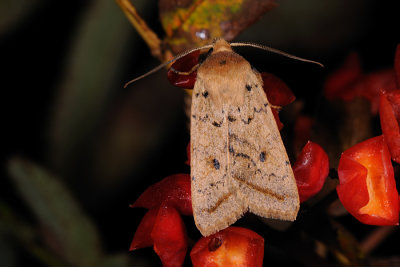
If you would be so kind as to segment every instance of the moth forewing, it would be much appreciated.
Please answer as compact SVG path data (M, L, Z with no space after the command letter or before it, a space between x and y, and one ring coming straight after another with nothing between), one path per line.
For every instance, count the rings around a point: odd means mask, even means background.
M212 53L198 69L196 82L193 90L191 114L191 158L192 200L193 211L196 224L201 233L206 236L225 228L236 221L247 210L264 217L286 220L295 220L299 207L299 201L297 187L291 167L267 98L262 88L263 84L259 73L252 69L248 62L233 51L228 43L221 39L215 42Z

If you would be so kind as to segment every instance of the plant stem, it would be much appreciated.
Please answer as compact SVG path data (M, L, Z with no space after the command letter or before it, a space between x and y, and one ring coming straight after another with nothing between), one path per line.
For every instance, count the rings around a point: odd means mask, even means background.
M158 37L156 33L150 29L145 21L141 18L136 9L129 0L115 0L133 26L138 32L150 48L152 55L162 61L164 60L164 56L161 50L161 41Z

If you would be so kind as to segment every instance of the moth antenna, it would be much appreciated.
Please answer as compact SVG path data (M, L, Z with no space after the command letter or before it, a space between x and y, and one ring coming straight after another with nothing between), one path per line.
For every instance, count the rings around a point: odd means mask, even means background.
M304 62L315 64L320 65L318 66L324 67L324 65L322 63L315 61L299 57L285 52L271 47L255 43L249 42L237 42L233 43L230 43L231 46L247 46L257 48L264 50L287 57L292 59L297 60Z
M159 65L151 70L138 77L131 80L126 83L125 82L124 88L125 88L129 85L135 82L152 74L156 72L162 68L175 61L193 52L203 49L212 48L213 46L213 44L209 44L204 46L187 50L179 54L172 59Z

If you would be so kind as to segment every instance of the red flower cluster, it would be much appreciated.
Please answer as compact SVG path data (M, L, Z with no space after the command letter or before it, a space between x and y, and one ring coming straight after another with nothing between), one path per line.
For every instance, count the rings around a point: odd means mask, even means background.
M373 111L379 111L383 135L372 138L356 145L342 153L338 170L340 185L336 188L339 198L348 211L356 218L365 224L384 225L397 225L399 220L399 197L395 185L392 161L400 162L400 47L398 45L395 62L395 70L387 70L366 75L362 74L357 58L352 54L345 65L326 82L325 93L328 99L340 98L346 100L361 96L370 100ZM164 266L182 266L187 252L187 236L181 215L192 215L190 184L190 177L186 174L177 174L168 177L156 184L149 187L131 207L146 207L148 210L138 227L131 245L131 250L151 246L159 256ZM194 246L190 254L193 266L262 266L264 249L264 241L262 237L248 229L236 227L230 227L213 235L200 239ZM293 170L297 183L301 202L305 201L320 191L328 174L329 168L328 156L318 144L307 142L293 166ZM283 82L271 74L261 73L270 103L277 106L281 106L291 103L296 98ZM197 72L190 72L196 64L199 53L195 52L175 63L172 67L181 71L189 71L191 75L179 75L169 70L169 80L175 85L187 88L193 87ZM307 127L297 127L303 132L311 127L313 121L305 120ZM276 110L274 112L278 127L282 127ZM186 151L190 162L190 145Z
M376 114L378 112L379 102L379 96L381 89L386 88L386 90L393 90L396 88L395 75L393 69L387 69L366 74L362 72L358 56L357 54L353 53L348 56L348 57L343 66L329 77L325 83L324 92L325 96L328 100L341 99L346 101L350 101L357 97L362 97L370 101L372 113Z
M177 174L168 177L148 188L131 207L141 207L149 209L137 229L131 245L130 250L152 246L165 266L182 266L187 250L187 236L181 215L192 215L190 183L190 176L186 174ZM238 227L230 227L213 235L202 238L196 243L190 254L193 266L262 266L264 250L264 239L249 229ZM319 192L322 187L329 170L329 164L327 155L320 146L312 142L308 142L293 167L298 186L300 198L302 202ZM187 149L188 157L190 162L190 149Z
M182 266L187 252L187 239L185 227L182 220L181 215L192 215L190 183L190 176L186 174L177 174L168 177L148 188L131 207L143 207L149 209L143 218L136 231L131 245L130 250L153 246L154 251L158 254L164 266ZM208 237L202 238L197 242L190 253L193 265L198 266L262 266L264 250L264 239L260 236L252 231L244 228L236 227L230 227L226 229Z
M143 218L137 229L131 245L130 250L152 246L160 258L164 266L182 266L187 250L187 240L185 227L182 220L181 215L192 215L192 210L190 184L190 176L186 174L177 174L168 177L157 183L149 187L130 207L141 207L149 209Z
M358 59L354 54L350 55L345 65L328 79L325 86L325 94L328 99L340 98L344 100L350 100L359 96L367 98L371 103L372 112L379 112L381 127L383 135L369 139L350 148L342 153L338 169L340 184L337 188L339 198L346 209L356 218L365 224L382 225L399 225L399 199L394 178L393 168L391 160L400 163L400 44L396 51L394 68L376 72L366 75L362 73Z

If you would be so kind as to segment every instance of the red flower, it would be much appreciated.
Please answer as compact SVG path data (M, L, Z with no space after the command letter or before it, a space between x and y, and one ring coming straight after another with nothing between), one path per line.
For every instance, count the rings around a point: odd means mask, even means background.
M267 96L269 103L275 106L282 107L291 103L297 98L295 96L286 84L276 76L272 74L263 72L261 75L264 84L263 88ZM281 123L279 116L279 110L275 108L272 108L272 112L276 121L279 131L285 126Z
M400 164L400 90L397 90L388 92L382 91L380 97L380 103L379 112L382 130L384 138L388 146L391 156L392 160Z
M379 112L382 130L385 140L388 145L391 156L393 161L400 163L400 44L397 46L394 63L394 68L397 81L397 90L391 90L391 88L382 88L380 96L380 103Z
M130 207L141 207L149 209L158 208L161 204L175 207L181 214L188 215L193 215L191 200L190 177L188 174L175 174L165 178L161 181L151 186L145 190L142 194Z
M136 231L131 245L130 250L146 247L153 245L154 250L159 256L164 266L182 266L187 250L187 240L185 228L182 220L180 214L192 215L190 184L190 176L186 174L176 174L168 177L148 188L131 207L142 207L150 209L143 218Z
M168 71L167 76L170 83L175 86L186 89L193 89L196 80L197 74L196 70L191 69L198 64L199 60L200 50L193 52L174 62L171 67ZM190 72L190 75L181 75L174 72L172 68L180 72Z
M313 196L321 190L329 172L329 161L328 157L326 153L318 144L308 141L304 147L296 161L292 166L296 181L300 199L300 203L305 201L312 196Z
M164 267L173 266L178 267L182 265L186 255L187 247L187 238L184 224L180 215L176 209L167 205L168 206L161 206L158 213L151 233L151 237L154 242L153 246L155 252L159 255Z
M289 104L293 102L296 98L295 96L286 84L280 79L276 76L272 74L263 72L261 75L264 85L264 90L268 98L268 100L272 105L279 106L284 106Z
M353 53L349 55L344 65L327 79L324 90L325 95L328 100L341 99L346 101L350 101L357 97L363 97L370 101L372 113L376 114L379 106L379 94L381 89L384 88L387 90L393 90L396 88L395 73L393 69L387 69L378 71L368 74L363 74L360 65L359 60L357 55Z
M340 183L337 188L337 192L340 200L346 209L357 219L363 223L375 225L397 225L399 221L399 203L389 151L382 135L367 140L354 146L343 152L339 163L338 172Z
M264 253L264 239L253 231L239 227L230 227L210 236L201 238L194 246L190 254L191 259L194 267L202 267L245 266L253 267L262 266Z

